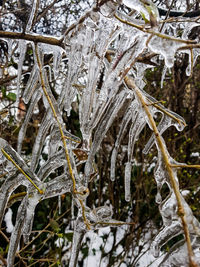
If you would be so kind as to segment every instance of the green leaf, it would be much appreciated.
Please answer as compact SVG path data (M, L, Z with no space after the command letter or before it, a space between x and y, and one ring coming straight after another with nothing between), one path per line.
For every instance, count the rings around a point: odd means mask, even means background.
M70 233L66 233L65 232L64 237L66 237L69 242L72 242L73 238L73 232L68 232Z
M6 97L6 88L7 87L3 86L2 85L1 90L3 97Z
M14 93L9 92L7 96L5 97L8 99L12 101L16 101L16 94Z
M53 231L57 233L60 231L60 228L58 223L53 219L50 220L50 225Z
M149 20L146 18L144 13L142 12L140 12L141 15L145 22L145 23L149 23Z

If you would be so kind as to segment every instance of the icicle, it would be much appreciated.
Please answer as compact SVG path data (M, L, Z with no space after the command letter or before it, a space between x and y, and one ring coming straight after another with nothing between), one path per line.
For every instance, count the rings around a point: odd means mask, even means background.
M159 110L163 115L161 120L157 127L158 130L161 136L170 126L175 126L178 131L182 131L184 128L186 124L184 119L182 117L175 113L167 109L163 106L159 104L158 106L162 107L163 110L166 111L166 114ZM143 150L144 155L145 154L148 154L153 145L155 141L155 135L153 134L145 146ZM167 114L169 114L173 117L171 117ZM155 102L154 99L153 102ZM176 120L174 119L175 117L176 119Z
M26 211L23 230L23 235L25 244L27 244L29 242L29 238L30 234L31 234L34 217L35 209L41 198L41 195L37 193L39 192L38 191L32 192L28 193L28 199L26 207Z
M172 119L168 116L163 114L162 118L160 122L157 127L158 130L161 136L163 134L165 130L169 128L172 124ZM144 155L145 154L148 154L155 141L155 135L153 134L150 138L146 145L145 146L143 150Z
M60 194L58 197L58 212L59 216L61 213L62 203L62 199Z
M96 89L96 85L99 73L100 65L99 67L99 62L98 58L94 55L92 54L90 59L89 61L88 78L88 82L85 89L84 89L81 102L80 105L80 116L81 130L83 134L88 134L87 125L89 121L90 115L92 111L94 96Z
M29 182L28 181L24 179L24 176L20 174L16 176L16 174L13 174L7 178L3 184L0 189L0 225L1 227L2 218L3 220L4 213L6 209L8 201L12 193L17 187L21 185L25 185L28 186Z
M148 45L151 51L157 53L157 54L161 54L164 58L166 67L169 68L173 67L174 63L174 56L178 48L182 46L182 43L180 42L173 41L171 40L163 39L157 36L153 36L155 37L152 37Z
M76 221L75 228L75 229L73 233L72 249L71 254L69 265L69 267L73 267L77 265L77 261L79 252L81 245L82 240L84 235L84 231L85 225L83 221L82 222L82 217L78 217Z
M18 245L19 244L22 231L24 224L25 215L26 211L27 199L28 201L27 196L26 196L21 203L20 207L18 209L15 226L10 239L10 244L8 252L7 261L7 266L9 267L13 267L14 265L14 261Z
M74 230L75 226L75 221L74 223L75 219L75 205L74 200L72 197L71 206L71 219L72 217L71 221L71 225L73 228Z
M17 96L15 105L18 107L19 102L19 98L21 94L20 91L21 76L22 72L23 64L26 52L27 46L27 45L26 41L22 40L20 40L18 41L19 53L18 68L17 85L17 91L16 96Z
M163 87L163 85L166 74L167 70L167 68L165 65L163 68L161 80L161 90Z
M80 67L82 62L81 44L79 43L77 43L77 39L74 37L72 37L70 41L71 45L71 50L69 51L68 68L68 73L67 77L65 81L66 87L64 91L63 89L64 97L61 93L61 99L64 98L64 103L63 101L64 109L67 113L68 116L70 116L71 107L71 103L73 102L76 95L77 91L75 87L75 83L77 86L77 83L78 75L81 69Z
M43 145L45 142L46 137L50 128L54 121L52 119L52 115L50 111L48 110L44 116L39 129L38 132L33 148L32 153L31 168L34 172L37 167L37 164L39 160L39 156L42 150L43 146Z
M124 183L125 189L125 199L128 203L131 199L131 193L130 189L131 177L131 170L132 166L131 162L127 162L125 166L125 179Z
M18 137L17 150L19 154L21 154L22 144L28 125L34 110L35 106L38 102L41 97L41 93L40 91L36 91L33 96L31 100L31 102L28 109L24 120L19 132Z
M128 159L130 163L132 160L134 148L135 143L137 140L140 134L144 127L145 127L146 123L145 119L142 113L139 114L138 112L134 110L132 114L132 123L131 127L129 131L129 135L128 150Z
M100 10L101 14L106 17L112 17L114 13L115 13L117 8L118 8L118 5L114 2L106 2L101 6Z
M119 147L120 144L124 134L127 128L127 126L130 121L132 117L133 112L137 107L137 101L135 100L131 103L130 107L128 106L127 110L124 111L125 115L121 123L119 132L116 140L115 143L114 149L113 149L111 157L111 166L110 177L111 181L114 181L115 179L115 168L117 155ZM132 100L133 96L133 94L130 99L130 101Z
M24 89L23 99L26 105L29 102L35 90L39 88L41 86L37 85L39 80L39 70L37 65L35 63L34 65L30 75L28 82L27 82L25 90Z
M40 43L39 46L38 46L43 55L46 54L52 54L53 56L53 65L54 79L56 79L59 73L59 66L61 62L62 58L63 52L65 52L61 47L47 44Z
M32 180L38 187L41 183L37 176L36 176L34 172L32 172L30 168L27 165L23 159L10 145L6 145L4 148L4 150L14 161Z
M38 2L37 0L33 0L32 3L31 9L31 13L29 17L29 19L26 25L26 33L29 33L31 30L33 22L35 15L36 9Z
M12 54L13 47L14 39L7 39L8 51L7 55L8 53L8 62L12 61L11 60L12 55L13 53Z
M37 174L41 181L43 181L53 172L58 168L65 165L66 163L66 159L64 154L64 150L62 148L62 150L56 153L50 157L48 159L40 168Z
M115 118L116 115L120 109L124 104L125 101L128 94L126 91L122 91L121 93L114 98L112 103L104 114L104 115L99 123L95 132L93 143L88 157L88 160L85 166L85 174L87 178L88 178L92 171L92 163L94 156L100 145L105 135L112 123Z
M110 177L111 181L115 181L115 168L116 164L117 152L118 152L116 147L115 146L112 152L111 159L111 166Z
M69 174L65 173L57 177L45 184L46 187L44 196L45 200L47 198L51 198L60 195L64 194L67 192L71 192L72 184L71 178L70 178Z

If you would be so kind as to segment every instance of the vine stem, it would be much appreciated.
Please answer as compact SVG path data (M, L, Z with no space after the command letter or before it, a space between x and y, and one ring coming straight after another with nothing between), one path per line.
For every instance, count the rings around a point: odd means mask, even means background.
M176 180L174 176L172 164L171 166L166 149L162 141L162 139L152 115L146 102L145 103L145 99L140 91L137 87L134 82L130 77L126 76L124 80L126 84L130 89L134 90L138 98L141 103L144 110L148 118L156 138L157 144L160 149L161 152L166 166L166 169L168 173L171 185L174 191L176 197L178 208L178 215L181 219L186 240L189 259L189 266L192 267L197 267L196 263L192 259L194 255L192 248L189 231L185 216L186 214L183 205L182 206L181 194L178 187Z
M76 181L73 172L72 166L70 160L69 152L67 147L66 138L63 131L62 126L58 118L57 114L50 97L46 89L45 83L42 71L42 65L39 54L38 48L38 44L36 42L35 47L35 51L37 62L39 69L40 76L41 82L41 86L47 100L49 104L52 111L54 117L58 126L61 138L63 145L68 166L70 175L72 181L73 189L73 194L78 194L82 195L82 192L78 192L76 189ZM85 213L85 209L84 204L82 200L78 198L79 201L82 208L82 213L84 222L89 231L90 229L90 225L88 221L87 220Z

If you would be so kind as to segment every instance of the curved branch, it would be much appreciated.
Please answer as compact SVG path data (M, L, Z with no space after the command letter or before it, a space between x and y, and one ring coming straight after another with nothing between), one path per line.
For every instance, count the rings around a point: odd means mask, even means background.
M175 11L170 11L168 15L170 16L168 17L177 17L181 16L183 17L187 17L191 18L200 16L200 10L196 10L198 11L185 12ZM160 16L164 16L167 15L168 12L169 11L161 8L158 8L159 14Z
M39 42L54 45L62 47L64 47L63 41L60 39L53 37L49 36L45 36L34 34L21 33L17 32L0 31L0 38L18 39L26 40L28 41Z

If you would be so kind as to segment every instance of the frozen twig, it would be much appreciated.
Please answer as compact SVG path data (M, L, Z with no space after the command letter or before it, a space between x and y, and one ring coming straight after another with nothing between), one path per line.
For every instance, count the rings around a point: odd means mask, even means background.
M195 267L196 265L193 260L194 253L193 253L188 226L185 217L185 211L182 202L181 194L179 190L178 185L175 178L171 164L164 145L162 141L162 139L152 115L146 102L145 99L140 91L137 87L132 79L126 76L124 79L127 85L130 89L134 90L149 120L151 126L154 132L157 143L161 151L166 168L167 171L169 176L170 182L175 194L178 206L178 215L180 216L182 223L186 241L187 245L189 259L190 267Z
M65 153L65 155L68 165L69 171L73 186L73 193L76 194L82 194L82 192L78 192L76 189L76 182L73 171L68 150L66 141L66 137L63 130L57 114L55 109L46 89L45 83L42 70L42 64L40 58L37 44L35 44L35 50L37 62L39 69L40 76L42 89L44 93L52 111L54 117L58 126L60 134L64 149ZM82 208L82 213L84 221L88 229L90 229L89 223L86 218L85 213L85 209L83 201L80 198L79 201Z

